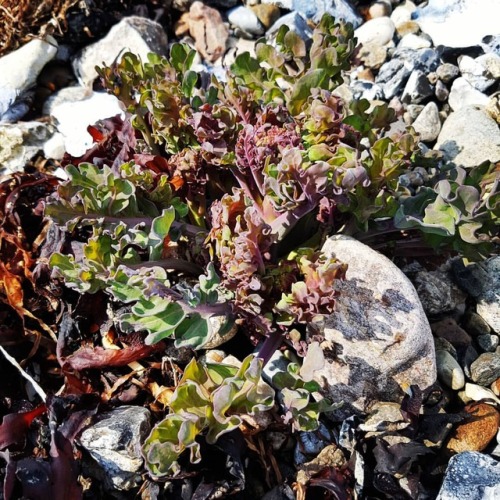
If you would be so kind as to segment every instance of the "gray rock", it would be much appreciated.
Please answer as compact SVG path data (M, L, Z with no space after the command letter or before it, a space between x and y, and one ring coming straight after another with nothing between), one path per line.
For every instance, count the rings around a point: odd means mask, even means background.
M372 82L366 81L358 80L350 83L350 88L355 99L366 99L370 101L378 100L383 98L384 94L382 88L378 85Z
M485 68L488 76L494 79L500 79L500 55L496 53L486 53L486 54L479 56L474 61L479 64Z
M22 171L29 160L39 152L43 150L46 143L51 138L55 131L54 127L48 124L39 122L21 122L14 124L0 124L0 175Z
M115 96L105 93L101 93L83 90L80 88L63 89L59 95L54 96L53 101L49 102L45 108L55 120L58 131L63 135L66 151L73 156L78 157L84 154L93 144L93 140L87 129L88 125L93 125L99 120L119 115L125 116L121 104Z
M475 0L429 0L426 6L415 11L413 17L419 24L423 32L431 36L435 46L442 45L448 47L466 47L478 45L486 35L497 35L499 31L498 19L500 18L500 3L496 0L483 0L479 3Z
M303 16L297 12L292 12L281 17L267 30L266 34L270 36L274 35L280 28L280 27L284 25L288 26L290 30L298 34L305 41L309 40L312 36L312 30L307 23Z
M437 51L432 48L427 48L415 50L407 48L397 48L394 52L393 57L402 59L410 65L412 69L417 69L422 71L426 74L436 71L440 61L440 57Z
M391 432L403 429L409 426L409 422L404 419L401 412L401 405L397 403L383 402L376 402L370 409L370 413L362 424L359 425L359 429L365 432Z
M456 455L451 458L448 464L443 483L436 500L494 500L500 497L500 463L488 456L478 452L464 452Z
M436 70L437 75L439 79L445 83L448 83L455 79L459 74L459 69L457 66L450 63L444 63L439 66Z
M485 53L494 53L500 57L500 35L486 35L482 40L481 44L480 44L483 49Z
M480 355L470 366L472 380L476 383L485 387L488 386L497 379L500 378L500 354L496 353L488 352Z
M258 36L264 33L265 29L255 13L249 8L242 6L237 6L227 12L227 16L230 23L235 27L252 36Z
M446 159L465 167L474 167L488 160L494 162L500 161L500 131L499 126L481 106L468 106L451 113L444 123L434 148L442 151ZM497 325L500 332L500 322Z
M461 354L459 361L464 370L465 375L469 378L472 378L471 371L471 366L474 361L479 357L479 355L475 348L470 344Z
M390 17L396 27L397 27L412 20L412 13L415 11L416 7L414 3L408 0L395 8L392 13Z
M105 64L109 66L129 50L146 62L148 53L155 52L163 55L167 55L167 36L160 24L146 18L135 16L131 16L123 19L111 29L106 36L97 42L84 48L82 52L73 60L73 66L81 84L85 86L91 86L94 79L98 76L95 67Z
M486 65L489 60L485 60L484 64L481 63L482 60L478 58L476 59L466 55L463 55L458 58L460 72L465 79L477 90L484 92L492 86L496 82L498 77L493 76ZM489 54L491 58L491 65L494 72L495 70L495 63L493 58L500 59L497 55ZM500 65L497 60L497 65Z
M370 43L366 43L361 47L359 48L358 57L362 61L364 66L368 68L375 69L379 69L386 60L387 56L387 49L385 46L381 46L377 44Z
M394 35L395 29L394 23L392 21L389 17L378 17L367 21L354 31L358 43L363 45L368 44L377 45L381 46L386 44L391 41Z
M436 380L436 369L433 340L428 322L415 290L408 278L388 259L360 242L346 236L337 236L328 239L322 250L327 254L333 253L342 261L348 263L347 280L338 284L339 292L335 313L325 320L323 347L326 360L325 366L313 375L323 386L325 395L334 401L344 401L344 405L335 415L340 418L357 411L365 412L369 404L377 401L400 402L403 395L402 384L416 384L422 389L429 387Z
M310 19L315 22L319 22L324 13L329 13L338 20L342 19L353 24L355 29L362 23L362 19L356 11L349 0L263 0L263 3L272 3L289 10L297 12L304 16L306 19Z
M438 80L435 85L435 95L437 99L441 102L445 102L448 100L449 96L449 91L445 84L440 80Z
M496 335L487 334L483 335L479 335L476 339L477 343L481 349L485 352L494 352L499 345L499 337Z
M382 87L384 93L385 99L389 100L396 95L400 93L407 81L414 67L412 63L398 58L394 58L382 65L374 82Z
M433 95L434 91L427 78L427 76L422 70L414 70L411 74L404 89L401 100L406 103L420 103L429 97Z
M14 121L20 119L30 108L25 106L19 107L14 111L10 111L9 117L9 109L15 105L15 101L25 91L34 85L39 74L47 62L54 58L57 52L57 42L50 36L46 40L34 39L16 50L0 58L0 122L5 121Z
M127 491L139 484L141 477L140 473L143 467L143 459L141 453L141 444L151 429L150 418L150 412L146 408L135 406L123 406L112 411L101 414L98 422L85 429L80 437L80 443L87 450L98 465L96 472L100 474L105 486L109 490L117 489Z
M491 328L488 324L480 315L472 311L466 313L463 319L463 326L466 331L472 336L487 335L491 333Z
M463 77L459 77L452 84L448 101L451 108L456 111L464 107L475 105L486 106L488 103L489 97L476 89Z
M449 352L442 350L437 350L436 355L437 373L439 380L447 386L454 390L459 390L465 386L465 376L463 371L459 364Z
M458 359L457 355L457 351L455 347L447 339L439 337L434 337L434 341L435 349L436 353L438 350L447 351L454 359Z
M422 36L417 35L413 33L409 33L404 35L398 45L398 48L408 48L413 50L427 48L431 47L432 43L426 38Z

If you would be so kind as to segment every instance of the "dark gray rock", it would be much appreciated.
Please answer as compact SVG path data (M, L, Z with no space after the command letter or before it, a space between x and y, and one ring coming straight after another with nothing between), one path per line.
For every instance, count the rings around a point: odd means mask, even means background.
M459 69L457 66L450 63L444 63L439 66L436 70L437 75L439 79L445 83L448 83L454 80L459 74Z
M464 373L458 362L456 360L448 351L441 350L437 350L436 355L437 373L440 381L453 390L459 390L465 386L465 378Z
M401 99L403 103L413 103L417 104L422 102L434 94L433 88L429 82L426 74L420 70L414 70L411 74L404 89Z
M141 471L143 467L143 459L141 453L141 444L151 430L150 413L146 408L135 406L123 406L109 412L101 414L98 422L85 429L79 439L80 443L90 454L96 463L95 474L104 481L105 487L109 490L122 490L126 491L138 485L141 479Z
M398 58L393 58L389 61L388 61L382 65L374 82L382 87L385 98L388 100L400 93L407 81L413 69L413 64Z
M470 366L472 380L476 383L485 387L489 386L489 385L500 377L500 354L491 352L487 352L480 355Z
M479 335L476 339L476 341L481 350L485 352L494 352L499 345L499 337L496 335L487 334L483 335Z
M443 483L436 500L494 500L500 497L500 463L488 456L478 452L464 452L456 455L451 458L448 464Z
M448 99L449 95L449 91L445 84L440 80L438 80L435 85L435 95L437 99L441 102L446 102Z
M465 315L462 321L464 329L472 336L476 337L480 335L487 335L491 333L491 328L483 318L477 313L472 311L468 311Z

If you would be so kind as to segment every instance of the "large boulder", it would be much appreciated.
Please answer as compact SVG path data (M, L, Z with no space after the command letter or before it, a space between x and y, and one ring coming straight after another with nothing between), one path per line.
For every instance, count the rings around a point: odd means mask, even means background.
M334 254L342 261L348 264L346 280L338 284L339 295L334 313L325 320L323 348L326 361L323 369L315 371L315 378L323 386L325 395L335 402L344 401L344 406L333 415L337 418L344 418L353 413L368 412L371 405L379 401L400 402L408 385L417 385L424 391L436 381L436 363L433 339L429 324L415 289L407 277L386 257L354 239L340 235L328 239L322 250L327 254Z

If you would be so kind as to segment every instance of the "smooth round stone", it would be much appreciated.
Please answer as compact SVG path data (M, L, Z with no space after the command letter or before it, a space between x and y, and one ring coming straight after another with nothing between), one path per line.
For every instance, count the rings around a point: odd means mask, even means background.
M435 102L430 101L423 109L413 124L415 131L419 133L420 137L423 142L431 142L436 140L441 130L441 124L438 107Z
M367 68L376 69L380 68L387 58L387 47L371 43L364 44L360 49L358 55L359 58Z
M369 9L369 13L371 18L375 18L387 16L390 16L392 11L392 6L389 0L384 1L378 1L372 4Z
M475 312L471 311L466 313L463 320L463 326L466 331L472 336L476 337L480 335L486 335L491 333L491 328L485 320L478 314Z
M483 387L476 384L466 383L464 390L459 392L458 395L463 402L468 403L472 401L492 401L500 404L500 399L489 389Z
M440 349L436 354L437 372L439 380L447 386L454 390L459 390L465 386L465 376L462 369L458 363L449 352Z
M446 351L455 359L457 359L457 352L454 346L447 340L443 338L435 337L434 338L434 343L436 352L441 350L442 351Z
M419 36L413 33L410 33L403 36L399 44L398 43L398 48L408 48L416 50L418 49L427 48L431 47L431 42L427 39L421 36Z
M457 66L450 63L445 63L441 65L436 69L436 73L439 79L445 83L449 83L459 75L459 69Z
M446 102L449 96L449 91L445 84L440 80L437 80L436 84L435 85L435 95L438 100L442 102Z
M485 387L488 386L497 379L500 378L500 354L487 352L480 355L471 365L471 377L474 382Z
M242 6L238 6L228 11L227 16L230 23L234 26L249 34L258 36L263 34L265 30L263 25L256 14L252 9Z
M499 344L499 337L496 335L487 334L485 335L479 335L476 339L479 346L483 351L488 352L494 352Z
M251 8L258 18L264 27L267 29L273 25L281 16L281 12L278 6L274 4L259 4L251 6Z
M417 9L414 3L410 1L407 1L395 8L390 16L396 27L399 27L403 23L410 21L412 17L412 13Z
M394 35L395 29L394 24L389 17L378 17L380 18L371 19L355 30L355 37L357 38L358 44L367 44L384 45L391 41Z

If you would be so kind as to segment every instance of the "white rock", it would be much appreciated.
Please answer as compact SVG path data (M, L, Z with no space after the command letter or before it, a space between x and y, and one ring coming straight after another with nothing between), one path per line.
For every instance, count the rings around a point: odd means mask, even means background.
M34 121L32 122L21 122L14 124L0 124L0 173L1 175L19 171L23 171L26 163L36 154L43 149L46 143L54 133L54 127L48 124Z
M336 236L327 240L322 250L327 254L333 253L342 261L348 264L346 281L339 283L339 295L334 313L326 319L324 329L325 340L322 344L327 362L324 368L315 372L315 377L323 386L325 394L334 401L344 401L344 405L335 416L345 417L355 411L365 411L368 405L376 401L400 402L403 395L402 386L416 384L423 390L433 384L436 379L436 369L433 339L429 324L414 287L405 275L389 259L356 240L343 236Z
M481 59L479 62L467 55L463 55L458 59L459 69L462 75L473 87L481 92L485 91L495 83L497 80L490 75L486 65L481 64ZM490 58L485 61L492 61L492 67L494 64L490 54Z
M371 18L375 18L379 17L390 16L392 11L392 6L390 0L383 1L378 1L372 4L369 9L369 13Z
M435 46L442 45L449 47L466 47L480 44L483 38L488 35L496 35L500 33L500 2L496 0L443 0L429 0L425 7L416 10L415 14L422 31L431 36Z
M431 101L424 108L413 123L413 127L417 133L419 133L422 141L427 142L431 142L437 139L438 136L441 129L441 123L439 114L439 110L435 102Z
M450 114L443 125L434 149L440 149L448 160L465 167L474 167L487 160L494 162L500 161L500 130L497 124L484 108L477 106L466 106Z
M438 378L447 386L454 390L458 390L464 387L465 383L465 376L462 369L458 363L449 352L442 350L438 350L436 353L436 361Z
M392 21L389 17L378 17L380 18L371 19L355 30L355 36L357 39L358 44L369 44L384 45L391 41L394 35L395 29L394 23Z
M453 81L449 96L449 105L455 112L462 108L473 105L486 106L489 100L488 96L477 90L463 77L460 77Z
M86 47L73 61L73 66L81 84L90 87L94 79L98 76L94 66L110 65L121 57L125 52L129 51L139 56L143 61L147 61L147 53L154 52L166 55L167 49L167 37L161 25L151 20L136 16L131 16L123 19L110 30L106 37L93 44Z
M396 7L393 11L390 17L396 27L404 23L411 21L412 13L417 9L414 3L410 1L407 1L402 4Z
M296 12L291 12L281 17L268 29L266 34L270 36L278 32L279 28L284 25L288 26L290 30L298 34L303 40L309 40L312 36L312 30L307 23L303 16ZM269 3L274 3L272 2L266 2Z
M496 79L500 79L500 56L496 53L490 52L477 57L475 61L480 64L485 68L486 68L487 72L492 78Z
M105 93L91 92L89 96L83 99L74 101L66 101L61 104L50 107L50 114L56 121L56 125L58 130L64 137L66 151L71 155L77 157L81 156L93 145L93 140L91 136L87 131L87 127L94 124L99 120L119 115L124 118L124 111L120 102L115 96Z
M62 133L57 132L44 144L43 149L44 156L49 159L60 160L62 159L66 151L65 139Z
M431 47L431 42L427 39L421 36L416 35L412 33L404 35L398 45L398 48L408 48L416 50L418 49L427 48Z
M255 13L249 8L242 6L237 6L227 12L227 16L230 23L234 26L251 35L259 36L264 33L265 29Z

